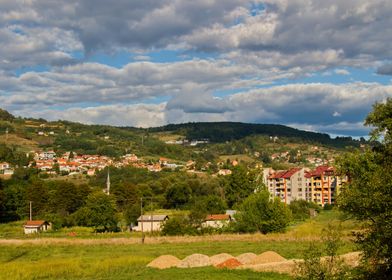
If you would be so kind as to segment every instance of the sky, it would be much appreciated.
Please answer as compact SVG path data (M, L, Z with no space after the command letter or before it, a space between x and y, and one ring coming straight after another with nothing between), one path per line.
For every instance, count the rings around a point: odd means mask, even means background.
M0 0L0 107L22 117L40 117L50 120L62 119L91 124L107 124L119 126L151 127L174 123L205 121L227 121L282 124L301 129L355 137L367 135L369 129L362 124L375 102L382 102L392 95L392 0L268 0L264 1L232 0L56 0Z

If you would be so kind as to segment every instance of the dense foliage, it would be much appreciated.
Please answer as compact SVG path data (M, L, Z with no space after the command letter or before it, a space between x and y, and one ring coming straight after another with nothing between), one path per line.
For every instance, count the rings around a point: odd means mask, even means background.
M260 192L249 196L244 202L240 208L240 213L236 216L237 222L237 230L241 232L259 232L264 233L284 231L292 219L291 213L288 207L277 198L271 200L269 192L266 189Z
M363 276L367 279L390 279L392 275L392 157L392 99L388 99L385 103L379 103L375 105L373 110L367 117L365 124L374 128L371 134L373 140L380 140L379 144L363 152L356 151L346 155L337 162L341 173L349 175L349 183L348 183L339 199L340 208L361 221L365 221L367 225L363 231L357 234L357 241L364 253L365 259L364 273Z
M212 123L208 122L200 122L198 123L172 124L161 127L149 129L152 131L183 131L188 139L208 139L213 142L223 142L245 138L247 136L258 134L261 135L297 138L309 142L319 143L337 147L356 146L359 144L350 137L338 137L332 140L328 134L325 134L299 130L282 125L268 124L253 124L230 122L216 122Z

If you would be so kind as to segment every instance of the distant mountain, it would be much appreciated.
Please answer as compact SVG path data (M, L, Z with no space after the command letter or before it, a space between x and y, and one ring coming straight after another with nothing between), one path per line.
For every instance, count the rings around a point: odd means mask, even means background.
M238 140L248 136L255 135L275 136L280 137L295 138L302 141L309 142L318 143L335 147L342 148L348 146L358 146L360 142L351 138L353 137L341 137L331 138L328 134L306 131L301 130L282 125L272 124L255 124L235 122L194 122L196 123L172 124L160 127L150 128L149 131L154 132L175 132L183 135L188 139L208 139L212 142L219 143L234 140Z

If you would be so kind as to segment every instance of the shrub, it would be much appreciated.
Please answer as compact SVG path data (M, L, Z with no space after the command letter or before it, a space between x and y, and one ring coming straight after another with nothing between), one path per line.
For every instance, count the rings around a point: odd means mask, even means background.
M268 190L264 190L259 193L253 194L246 199L242 205L239 212L236 217L237 221L236 226L237 231L242 232L254 232L258 231L265 234L271 232L283 232L290 222L292 217L290 209L277 198L270 200L270 196Z

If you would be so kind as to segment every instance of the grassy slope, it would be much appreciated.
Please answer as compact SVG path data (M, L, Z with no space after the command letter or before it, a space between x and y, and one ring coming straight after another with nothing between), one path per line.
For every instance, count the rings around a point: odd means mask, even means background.
M291 279L286 275L282 275L271 273L259 273L248 271L239 271L219 270L211 267L194 269L181 269L157 270L146 268L146 264L159 255L171 254L181 258L194 253L202 253L210 256L219 253L226 252L235 256L245 252L253 252L258 254L268 250L273 250L287 258L301 258L303 250L310 244L306 237L315 238L315 246L321 246L321 240L317 241L323 228L331 224L341 223L336 219L336 211L325 212L313 220L303 222L290 228L287 233L263 236L257 235L245 238L241 236L219 236L218 242L215 237L197 237L193 242L189 243L192 238L182 238L154 243L140 244L133 241L129 242L120 240L90 239L71 238L64 239L43 240L38 243L31 239L24 243L11 242L7 245L0 245L0 279L134 279L188 279ZM358 228L358 225L349 220L341 224L347 235L350 230ZM343 253L355 250L354 245L347 239L339 253ZM8 230L15 229L17 224L8 225ZM0 225L0 232L4 232L7 225ZM88 232L86 237L93 238L92 234ZM74 230L82 232L83 228ZM109 234L105 237L116 237ZM96 237L104 238L105 234ZM123 233L117 237L125 237ZM146 241L152 240L148 237Z

